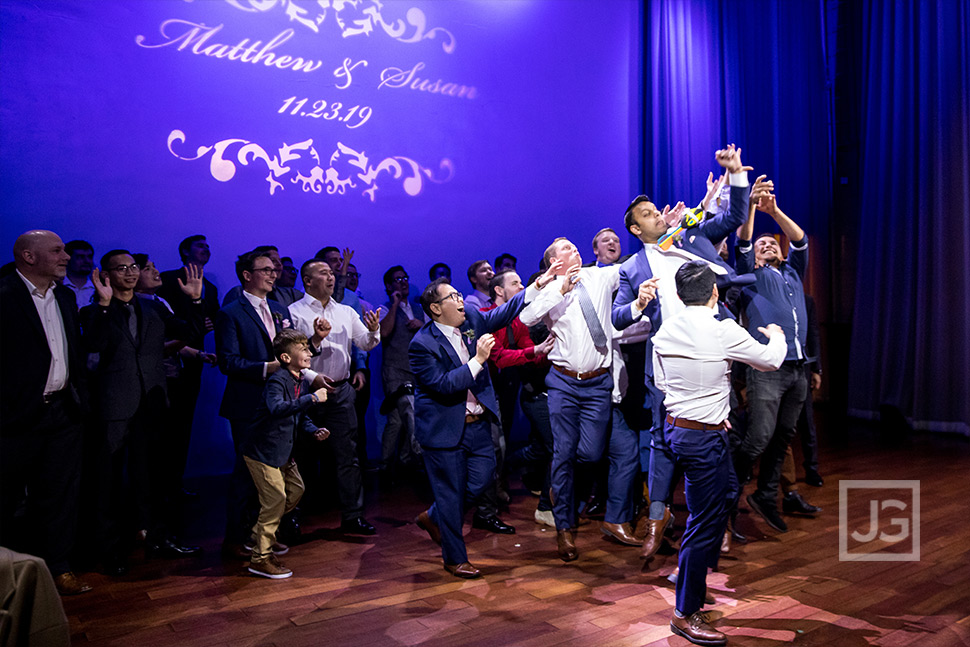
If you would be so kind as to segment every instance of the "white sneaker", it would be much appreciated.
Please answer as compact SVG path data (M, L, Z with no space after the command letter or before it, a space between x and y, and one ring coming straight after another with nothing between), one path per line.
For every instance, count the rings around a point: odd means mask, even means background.
M537 523L548 526L552 528L556 528L554 516L552 511L541 511L537 509L534 514L534 518Z

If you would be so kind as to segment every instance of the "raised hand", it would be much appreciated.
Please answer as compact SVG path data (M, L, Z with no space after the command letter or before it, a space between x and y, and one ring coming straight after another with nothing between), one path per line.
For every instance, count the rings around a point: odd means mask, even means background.
M484 364L487 360L495 343L495 340L492 334L488 333L478 339L477 346L477 350L475 358L480 364Z
M677 227L681 225L686 209L685 204L680 200L672 209L666 208L663 213L663 216L669 227Z
M339 270L339 275L346 275L348 271L349 266L355 252L349 248L344 248L342 256L342 264Z
M377 311L368 311L364 312L362 319L366 327L373 332L378 330L380 326L379 307Z
M581 269L581 265L577 264L568 268L563 278L562 284L560 289L562 294L565 295L572 290L581 279L579 273Z
M757 209L774 217L778 212L778 208L775 195L771 193L766 193L760 197L757 203Z
M559 270L563 265L563 261L557 258L552 260L548 269L535 281L537 289L542 289L552 281L554 280Z
M728 173L735 173L753 170L753 167L747 167L742 165L741 158L741 148L736 148L734 144L729 144L726 148L716 151L715 156L718 164L727 169Z
M638 290L638 297L636 305L637 309L641 311L645 309L651 300L655 299L659 285L659 278L655 277L646 280L641 283Z
M110 285L110 276L106 273L102 274L97 267L92 271L91 279L96 291L98 298L99 305L105 306L109 305L113 295L113 291Z
M710 207L710 203L720 192L727 178L726 172L720 175L717 180L713 180L713 174L711 171L706 182L707 187L707 191L701 203L702 208L706 211L711 211Z
M330 431L325 428L318 428L314 435L314 436L317 441L322 441L326 439L330 436Z
M203 289L203 269L199 266L193 264L185 265L186 279L185 281L178 277L178 283L181 290L193 300L197 300L201 298Z

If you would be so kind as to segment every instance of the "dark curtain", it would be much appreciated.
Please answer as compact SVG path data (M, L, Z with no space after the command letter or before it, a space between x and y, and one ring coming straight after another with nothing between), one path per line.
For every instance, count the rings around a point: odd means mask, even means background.
M826 80L823 27L823 4L818 0L759 1L705 0L651 0L644 15L645 23L643 188L660 206L682 200L691 207L702 198L708 172L717 169L713 152L731 142L743 148L742 160L755 168L754 176L765 172L775 183L779 205L809 233L813 241L825 241L831 202L830 97ZM778 231L769 217L762 213L756 222L756 231ZM813 249L812 259L821 258L819 249Z
M861 201L857 271L850 364L849 413L873 418L880 409L898 411L917 428L970 433L970 117L969 0L866 0L862 9Z

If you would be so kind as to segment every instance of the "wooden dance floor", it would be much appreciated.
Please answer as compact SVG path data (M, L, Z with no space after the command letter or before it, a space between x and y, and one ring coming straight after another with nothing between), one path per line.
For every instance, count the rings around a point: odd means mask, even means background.
M116 580L92 572L84 577L96 587L92 593L64 600L75 644L200 647L243 646L482 646L517 645L525 647L689 645L667 629L675 594L666 577L676 565L676 554L660 555L644 570L635 549L606 541L595 522L581 528L578 539L580 560L565 565L556 556L555 532L532 521L536 499L522 490L514 494L510 512L502 516L519 531L514 537L465 528L470 560L484 571L483 579L457 580L442 569L439 550L410 520L427 505L410 490L369 493L367 518L379 529L377 537L357 538L339 536L337 512L304 523L304 541L281 560L296 573L289 580L273 581L246 574L243 562L224 561L219 550L223 510L216 494L189 510L209 516L203 524L188 529L186 539L207 549L200 560L144 561L140 550L133 555L130 575ZM836 447L823 445L821 461L825 487L799 486L808 501L825 508L817 519L788 518L788 533L775 534L743 504L738 528L750 537L747 545L736 546L707 581L717 603L712 607L715 626L729 634L729 645L757 647L796 645L951 647L970 644L970 446L964 438L919 436L891 445L880 442L874 429ZM839 481L849 479L914 479L920 484L920 561L839 561ZM679 537L686 519L681 490L675 508ZM891 509L881 514L896 517L904 514ZM884 525L884 531L895 533L900 527Z

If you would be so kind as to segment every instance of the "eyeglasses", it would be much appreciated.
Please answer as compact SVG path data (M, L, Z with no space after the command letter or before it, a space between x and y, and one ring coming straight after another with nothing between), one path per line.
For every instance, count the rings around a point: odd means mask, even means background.
M359 279L361 275L359 272L347 272L347 276L350 277L358 278Z
M463 297L459 292L455 291L444 297L435 301L434 303L441 303L449 299L453 300L457 303L461 303L463 301Z
M277 275L281 272L277 268L265 267L263 268L257 268L250 271L255 272L261 272L267 275Z
M392 282L398 283L402 283L410 281L408 276L404 276L402 277L398 277L392 278Z
M138 273L141 268L137 263L126 265L119 265L109 269L108 271L113 271L121 273Z

